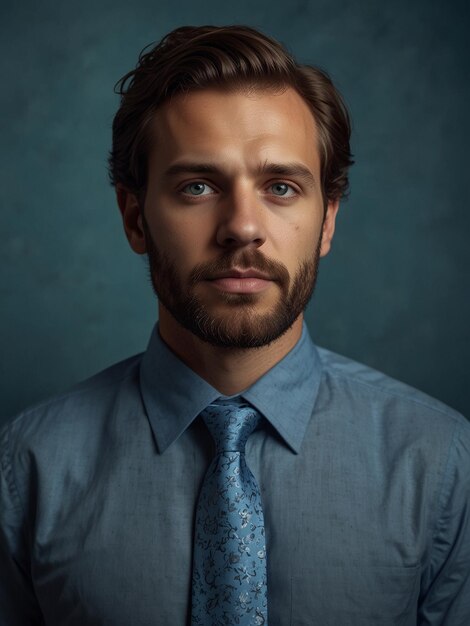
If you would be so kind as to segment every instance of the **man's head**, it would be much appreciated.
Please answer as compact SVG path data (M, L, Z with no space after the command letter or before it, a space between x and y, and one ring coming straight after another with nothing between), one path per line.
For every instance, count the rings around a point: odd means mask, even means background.
M159 45L140 57L137 69L120 80L121 106L114 120L110 169L131 247L137 252L148 254L153 285L160 301L160 326L168 316L197 336L216 345L242 348L266 345L285 332L299 318L313 291L319 258L329 251L339 199L348 191L347 170L352 161L349 149L350 123L343 103L327 75L315 68L298 65L278 43L247 27L186 27L169 34Z
M346 195L348 188L348 168L352 163L349 143L350 133L349 117L341 97L326 73L315 67L298 64L280 43L254 29L244 26L228 26L224 27L203 26L199 27L181 27L171 32L150 50L141 53L136 69L126 74L116 85L122 97L120 107L113 121L113 144L110 156L110 174L113 185L122 185L134 194L145 195L148 173L148 154L153 144L149 130L155 110L179 94L213 88L228 90L271 88L280 89L291 87L303 98L311 110L318 126L318 149L320 153L322 189L325 199L337 199Z

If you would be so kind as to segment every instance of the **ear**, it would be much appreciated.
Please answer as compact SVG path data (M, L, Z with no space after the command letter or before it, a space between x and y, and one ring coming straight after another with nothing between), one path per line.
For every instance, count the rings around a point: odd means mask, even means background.
M333 237L335 230L335 223L337 214L339 207L339 199L334 200L329 200L327 206L326 213L323 225L320 255L322 257L326 256L330 250Z
M126 235L132 250L138 254L145 254L147 250L143 227L141 210L136 195L130 192L124 187L118 184L116 187L116 192L117 200L121 214Z

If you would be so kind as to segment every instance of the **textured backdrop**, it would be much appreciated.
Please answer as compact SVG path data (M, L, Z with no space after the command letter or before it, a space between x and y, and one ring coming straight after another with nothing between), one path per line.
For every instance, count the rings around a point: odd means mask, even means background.
M0 106L1 142L1 245L0 250L1 420L29 404L63 389L117 360L144 349L157 312L143 262L129 251L105 168L112 120L118 101L112 90L116 80L134 66L139 50L181 24L248 23L278 38L302 60L324 67L342 90L354 120L352 187L351 197L342 207L332 254L322 263L316 294L308 312L308 322L316 343L367 363L427 392L470 416L469 351L470 342L468 162L469 120L469 14L466 2L317 0L293 2L240 1L229 6L219 0L169 2L145 1L44 2L29 0L2 9L0 24L2 95Z

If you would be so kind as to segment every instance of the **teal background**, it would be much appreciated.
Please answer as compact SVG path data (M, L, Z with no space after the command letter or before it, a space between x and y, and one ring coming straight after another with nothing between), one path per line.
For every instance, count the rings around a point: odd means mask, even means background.
M2 421L30 403L55 393L114 362L144 349L156 316L156 305L143 263L127 246L106 169L112 119L119 100L112 90L116 80L135 65L139 50L181 24L249 23L280 39L304 62L316 64L328 70L349 104L354 123L352 146L356 161L351 173L352 197L342 206L332 254L322 262L317 290L308 312L308 324L317 343L371 365L433 395L470 416L469 351L469 156L469 13L465 2L408 1L345 1L251 2L190 1L34 2L30 0L1 9L0 59L2 82L1 114L0 315Z

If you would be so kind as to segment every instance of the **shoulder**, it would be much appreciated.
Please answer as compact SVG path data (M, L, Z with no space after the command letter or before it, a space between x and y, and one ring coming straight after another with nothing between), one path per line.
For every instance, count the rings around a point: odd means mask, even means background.
M351 410L361 411L377 420L386 419L388 424L401 425L408 428L438 425L440 429L461 431L470 438L470 423L460 413L438 400L425 393L368 366L323 348L316 347L322 364L324 401L333 400L342 403L344 407L351 407Z
M8 446L14 456L16 446L24 450L37 443L46 443L58 446L66 445L74 439L76 444L81 437L85 438L100 429L115 405L117 397L124 396L126 401L131 401L132 396L138 397L138 373L142 354L138 354L115 364L78 383L66 392L29 407L8 421L0 430L0 444L2 451Z

